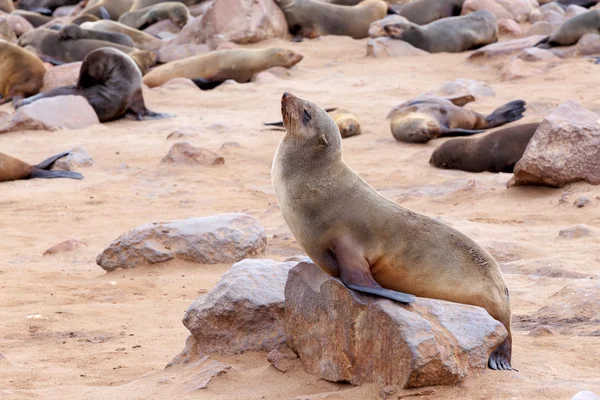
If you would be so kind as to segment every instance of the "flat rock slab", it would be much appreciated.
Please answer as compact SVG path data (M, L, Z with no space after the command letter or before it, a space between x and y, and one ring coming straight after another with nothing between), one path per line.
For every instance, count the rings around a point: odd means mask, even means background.
M508 336L503 324L493 319L483 308L437 300L419 298L412 305L405 305L385 299L359 294L346 288L339 279L331 277L312 263L300 263L290 271L285 290L285 304L286 308L284 326L288 346L298 354L306 371L323 379L336 382L348 382L355 385L374 382L383 385L397 385L408 388L438 385L452 385L458 383L473 370L487 369L489 354Z
M111 271L120 268L132 268L143 265L160 263L178 258L184 260L204 264L229 263L262 253L265 249L267 241L264 229L257 220L248 215L240 213L232 213L206 217L146 224L124 234L111 243L96 259L97 264L107 271Z
M469 60L488 60L492 58L510 55L528 48L531 48L541 40L547 36L544 35L534 35L523 38L500 42L489 44L475 51L469 56Z
M224 274L219 282L211 292L196 299L186 312L183 322L193 336L197 354L234 354L246 351L270 351L280 346L285 340L283 329L284 290L289 270L299 262L279 262L267 259L246 259L235 264Z

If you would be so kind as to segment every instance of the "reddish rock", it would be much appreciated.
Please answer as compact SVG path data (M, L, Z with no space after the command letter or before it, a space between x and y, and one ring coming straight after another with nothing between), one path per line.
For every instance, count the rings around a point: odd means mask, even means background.
M600 123L598 115L584 108L578 103L574 101L568 101L557 108L554 112L544 119L531 140L523 156L515 166L513 179L509 182L509 186L524 185L544 185L554 187L561 187L569 183L582 180L592 184L600 184L600 131Z
M482 81L460 78L446 83L434 90L417 97L417 98L426 97L442 97L449 98L470 95L478 99L486 97L494 96L495 94L494 90L486 83Z
M192 146L189 142L180 142L173 145L166 156L161 160L161 164L197 165L202 165L206 166L215 165L220 165L225 163L224 158L209 150Z
M40 92L45 92L59 87L76 85L79 77L82 62L75 62L57 66L50 69L45 73L43 86Z
M6 19L18 38L23 34L29 31L34 29L33 25L26 20L26 19L21 16L14 14L9 14L0 12L0 16Z
M2 39L12 43L16 43L17 41L17 36L9 22L8 19L4 18L5 17L0 17L0 39Z
M501 19L497 21L497 23L499 32L502 34L515 37L519 37L523 35L522 30L520 26L515 20L509 19Z
M73 171L81 167L90 167L95 165L95 161L93 159L85 149L81 146L77 146L70 149L68 155L56 161L52 167L52 169L58 169L70 171Z
M533 48L525 49L519 54L518 58L524 61L529 62L546 61L544 60L558 59L558 57L553 53L551 51L535 47Z
M567 239L577 239L590 236L592 235L592 231L586 224L580 224L569 228L563 229L559 231L559 237Z
M514 19L512 13L505 9L498 1L494 0L465 0L462 7L462 16L476 11L485 10L489 11L496 16L497 19Z
M47 249L43 254L44 256L57 254L58 253L70 252L74 251L83 246L87 247L86 243L75 239L71 239L62 242Z
M579 40L576 45L577 55L581 56L592 55L596 55L600 54L600 35L596 33L585 33Z
M525 36L536 36L543 35L544 37L551 35L553 31L561 25L554 24L546 21L536 21L527 31Z
M182 29L169 19L164 19L153 24L143 30L144 32L154 36L159 36L161 33L166 32L171 33L176 35L180 33L181 29Z
M270 351L266 358L272 366L280 371L285 373L292 369L297 362L293 361L298 359L297 355L288 349L281 351L277 349Z
M429 53L423 50L419 49L404 41L394 39L387 37L381 37L373 39L373 37L367 41L367 56L378 58L395 57L428 55Z
M479 49L474 52L469 56L469 60L486 60L492 58L510 55L521 51L527 48L531 48L541 40L545 38L545 35L536 35L533 36L490 44Z
M567 7L567 9L565 13L565 19L569 19L574 17L585 13L589 11L589 10L583 7L573 4L572 4Z

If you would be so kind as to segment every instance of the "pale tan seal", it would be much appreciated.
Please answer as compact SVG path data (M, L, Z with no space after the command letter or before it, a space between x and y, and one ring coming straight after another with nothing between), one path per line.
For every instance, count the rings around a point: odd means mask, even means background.
M129 11L125 13L119 18L118 22L136 29L142 30L157 22L167 19L171 20L174 24L180 28L183 28L187 23L190 16L188 8L184 4L176 2L165 2L159 4L133 11Z
M0 105L10 101L15 102L23 98L37 94L43 85L43 80L46 70L42 62L36 55L21 47L4 40L0 39Z
M228 79L232 79L240 83L248 82L254 75L261 71L272 67L279 66L290 68L302 60L302 56L290 49L276 48L252 49L230 49L214 51L196 56L174 61L160 66L150 71L144 78L144 84L152 88L161 85L174 78L191 78L201 89L203 84L220 83Z
M284 92L281 104L283 119L287 131L280 143L273 163L272 179L283 217L301 246L312 260L322 269L333 276L339 276L344 284L351 289L404 302L415 301L412 295L450 301L483 307L493 317L506 326L509 336L490 356L488 365L493 369L511 369L511 312L508 289L497 263L487 251L463 234L439 221L403 208L377 192L348 167L342 160L342 140L334 121L325 111L312 103Z
M83 179L82 175L76 172L70 171L50 170L53 164L59 159L71 153L67 151L51 157L36 165L31 165L13 157L0 153L0 182L38 178L60 178Z

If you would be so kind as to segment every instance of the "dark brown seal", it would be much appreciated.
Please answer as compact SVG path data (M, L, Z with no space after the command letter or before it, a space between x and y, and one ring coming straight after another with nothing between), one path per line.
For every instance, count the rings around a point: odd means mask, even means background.
M451 139L439 146L433 153L429 161L432 166L445 169L456 169L471 172L501 172L512 173L515 165L522 157L529 142L540 123L530 123L502 129L492 132L480 138L466 139Z
M110 121L126 116L131 119L142 120L165 118L169 115L156 113L147 109L144 102L142 91L142 76L138 67L131 57L116 49L107 47L92 51L83 60L77 85L57 88L37 95L21 101L17 104L17 108L34 102L43 98L65 95L79 95L85 97L98 116L100 122Z
M23 98L37 94L43 85L43 80L46 70L41 60L34 54L18 46L1 39L0 40L0 105L10 101L15 102Z
M70 171L50 170L53 164L59 159L71 153L67 151L49 158L36 165L30 165L20 160L2 153L0 153L0 182L38 178L60 178L83 179L82 175L76 172Z
M413 295L450 301L483 307L493 317L506 326L509 336L489 357L489 366L493 369L511 369L511 312L508 289L497 263L488 252L468 237L439 221L403 208L377 192L348 167L342 159L342 140L334 121L325 111L312 103L284 92L281 103L282 115L287 132L281 141L274 159L272 171L273 184L283 217L301 246L314 263L331 275L338 276L348 288L402 302L414 302Z
M58 8L64 6L69 6L78 4L81 0L18 0L17 5L19 9L31 11L46 15L51 16L53 11Z
M543 39L535 45L538 47L545 48L560 46L566 46L576 44L583 35L587 33L600 33L600 10L592 10L576 16L569 19L565 22L549 36Z
M392 110L388 116L391 120L390 126L392 134L396 140L408 143L425 143L432 139L444 136L465 136L475 134L522 118L525 110L525 102L521 100L512 101L500 107L487 116L462 107L462 106L475 99L471 96L463 96L458 98L448 99L435 97L412 100L399 105Z
M384 26L386 33L392 38L405 41L418 48L431 53L446 52L460 52L480 47L497 41L497 24L495 16L487 10L481 10L464 16L444 18L422 26L409 22L401 22Z
M155 5L125 13L119 18L118 22L136 29L142 30L157 22L167 19L171 20L174 24L180 28L183 28L187 23L190 17L188 8L184 4L176 2L165 2Z

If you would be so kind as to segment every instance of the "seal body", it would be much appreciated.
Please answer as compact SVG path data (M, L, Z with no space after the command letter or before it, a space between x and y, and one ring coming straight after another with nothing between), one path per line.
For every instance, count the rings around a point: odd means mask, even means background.
M75 24L70 24L62 27L59 32L60 39L65 40L69 40L90 39L110 42L133 48L135 44L131 38L127 34L104 31L97 31L84 29Z
M449 17L460 16L462 10L462 6L465 0L419 0L417 1L413 1L402 6L399 11L398 14L408 19L409 21L419 25L424 25L437 20Z
M425 143L432 139L443 136L467 136L520 119L525 111L525 101L517 100L503 105L487 116L478 113L462 106L473 100L473 96L464 96L452 99L447 99L435 97L412 100L395 107L387 116L391 118L390 127L392 134L396 140L408 143Z
M18 46L1 39L0 40L0 104L13 100L17 100L37 94L43 85L43 80L46 70L41 60L34 54Z
M35 29L51 21L54 18L47 16L43 15L36 12L23 10L18 9L12 12L11 14L17 15L23 18L29 22Z
M205 0L135 0L130 10L133 11L137 10L156 5L162 3L169 2L176 2L181 3L189 7L190 6L200 3Z
M189 10L184 4L176 2L165 2L159 4L133 11L129 11L121 15L118 22L136 29L142 30L153 24L162 20L169 19L180 28L182 28L187 24L189 17Z
M164 43L159 39L149 34L114 21L108 20L100 20L102 21L88 22L81 23L81 27L87 30L91 30L103 32L110 32L126 34L133 40L136 48L152 51L156 51L162 47Z
M387 3L381 0L365 0L355 6L345 6L328 3L317 0L279 0L279 4L285 16L292 34L299 37L310 38L326 35L335 35L348 36L357 39L368 37L368 30L371 23L385 17L388 9Z
M30 165L20 160L2 153L0 153L0 182L36 178L60 178L83 179L82 175L76 172L68 171L53 171L49 170L57 160L69 154L69 152L65 152L51 157L37 165Z
M90 14L102 19L108 19L116 21L120 18L120 16L130 10L133 4L133 0L89 0L85 7L80 14Z
M446 169L456 169L471 172L501 172L512 173L515 165L522 157L530 140L538 127L540 123L531 123L505 128L488 134L480 138L470 139L453 139L447 141L434 150L429 162L434 167Z
M79 95L85 97L98 116L100 122L110 121L126 116L139 120L164 118L169 115L155 113L146 108L142 93L142 76L138 67L131 57L119 50L107 47L92 51L83 60L77 85L57 88L26 99L18 103L17 107L25 106L43 98L65 95Z
M392 38L405 41L418 48L431 53L446 52L460 52L476 48L496 42L498 34L496 18L492 13L486 10L481 10L464 16L444 18L422 26L409 22L402 22L385 26L386 33Z
M144 78L144 84L152 88L161 85L174 78L182 77L194 80L199 79L214 82L221 82L231 78L240 83L247 83L257 72L276 66L281 66L289 68L301 61L302 55L283 48L266 48L264 49L231 49L215 51L174 61L160 66L149 72Z
M540 41L536 46L543 48L547 48L559 46L566 46L576 44L583 35L587 33L600 33L600 10L592 10L576 16L569 19L565 22L548 37Z
M322 269L332 275L339 276L346 286L352 289L402 301L411 301L411 297L403 293L484 307L491 316L503 323L509 333L508 338L490 355L489 366L495 369L511 369L511 314L508 290L498 265L488 252L460 232L436 220L401 207L378 193L347 166L342 160L341 137L333 120L325 111L314 104L285 93L282 99L283 120L287 131L279 146L273 163L272 176L275 192L284 218L299 243L313 261Z

